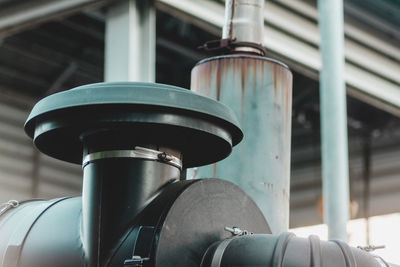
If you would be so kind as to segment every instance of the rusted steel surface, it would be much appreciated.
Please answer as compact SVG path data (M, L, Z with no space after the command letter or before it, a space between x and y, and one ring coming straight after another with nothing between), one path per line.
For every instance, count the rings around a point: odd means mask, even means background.
M225 0L225 19L222 36L222 39L229 39L234 40L241 42L250 42L260 44L262 44L263 39L264 21L264 0Z
M237 116L244 132L244 140L236 147L228 158L216 164L206 166L199 168L197 177L216 177L225 179L235 183L247 192L257 203L265 215L273 233L280 233L288 230L289 210L290 150L291 134L292 74L286 66L276 61L263 57L247 55L230 55L211 58L199 62L192 71L191 90L212 98L219 100L233 109Z

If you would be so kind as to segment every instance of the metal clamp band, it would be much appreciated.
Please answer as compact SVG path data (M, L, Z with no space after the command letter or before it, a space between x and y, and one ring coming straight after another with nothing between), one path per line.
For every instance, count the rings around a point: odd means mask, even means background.
M10 209L18 207L20 203L16 200L9 200L9 201L0 205L0 216Z
M165 152L146 148L137 146L132 150L112 150L108 151L96 152L86 155L83 160L82 165L82 169L91 162L95 160L111 158L133 158L153 160L169 164L178 168L181 170L182 168L182 161L178 158Z

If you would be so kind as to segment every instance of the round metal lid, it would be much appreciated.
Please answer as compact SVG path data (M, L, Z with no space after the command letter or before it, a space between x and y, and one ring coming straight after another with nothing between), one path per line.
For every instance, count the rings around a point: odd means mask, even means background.
M184 156L184 163L186 167L198 166L215 162L224 158L231 152L231 148L242 140L243 135L233 111L223 104L211 99L182 88L161 84L133 82L119 82L115 83L100 83L81 86L73 89L48 96L37 103L31 112L25 124L25 131L34 141L39 150L53 157L73 163L82 163L82 143L79 138L85 132L107 128L111 129L122 128L128 132L132 138L142 142L150 142L154 144L165 144L172 145L181 150Z
M200 266L202 258L209 246L215 242L233 237L232 233L225 230L225 227L237 227L258 234L271 234L268 223L260 210L253 200L242 190L237 186L227 181L220 179L197 179L186 181L181 181L166 188L164 192L144 210L141 225L152 225L150 221L159 218L156 228L158 233L155 239L156 244L152 258L155 267L189 267ZM163 210L160 218L156 215L158 210ZM181 187L176 194L176 187ZM152 220L145 217L153 217Z

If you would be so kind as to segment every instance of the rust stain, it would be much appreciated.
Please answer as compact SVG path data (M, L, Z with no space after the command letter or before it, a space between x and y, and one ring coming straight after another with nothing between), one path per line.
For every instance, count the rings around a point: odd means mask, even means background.
M206 63L204 67L204 71L205 73L200 76L199 77L200 82L202 82L202 79L206 78L205 79L204 81L207 86L207 88L211 88L212 78L211 74L212 72L211 64ZM210 90L207 90L208 94L212 93L210 91Z
M240 63L241 67L241 82L242 96L244 95L245 91L245 85L246 87L245 81L246 81L245 79L247 76L249 69L249 62L251 59L242 58Z
M274 64L273 69L274 86L274 95L276 96L278 88L276 87L278 86L277 83L278 83L277 66L278 65Z
M262 87L263 87L264 87L265 75L265 63L264 61L260 61L262 74L261 75L261 79L262 77L261 83ZM263 89L265 88L263 88L261 88Z
M264 84L263 85L264 80L264 69L263 62L260 60L254 60L253 63L253 92L255 99L257 96L257 90L259 86L262 91Z
M216 77L216 100L220 100L221 93L221 89L222 77L225 65L224 62L226 61L222 60L218 60L217 64L215 67L217 68Z
M292 96L291 91L292 93L291 86L291 72L285 68L279 65L274 65L274 87L275 97L279 96L280 106L281 104L284 114L284 118L286 121L290 120L291 110L291 102Z
M240 75L241 89L241 109L242 113L244 112L244 108L245 92L245 77L246 77L245 62L241 62L243 61L237 63L239 63L241 67L240 69L241 73Z
M246 86L250 79L250 77L248 77L249 71L249 66L254 60L255 59L247 58L241 58L239 62L239 63L241 67L241 72L240 76L241 80L241 111L242 115L244 114L245 110L246 89Z
M292 99L291 78L292 78L291 73L289 70L278 64L272 62L271 68L273 72L274 99L274 104L275 102L276 107L273 111L275 116L281 117L283 121L281 126L285 128L290 126L291 120L291 103Z
M235 12L235 8L236 2L235 0L232 0L231 15L230 25L229 32L229 39L233 39L233 20Z
M284 101L285 107L285 113L286 111L285 118L287 123L290 123L291 116L291 112L292 106L291 108L292 98L292 75L290 71L286 69L283 69L284 75L282 75L283 83L284 86L283 87L285 91L283 94L284 94L285 102Z
M263 182L263 184L265 188L273 191L274 187L274 184L267 182Z
M282 194L285 200L289 200L289 195L285 188L282 189Z
M290 91L288 79L287 75L286 74L285 89L286 92L285 97L285 101L286 113L286 117L287 115L286 119L289 119L289 116L288 116L290 112L291 108L290 101Z
M206 96L211 97L211 91L212 75L211 77L212 71L212 62L207 62L200 65L198 65L193 68L191 76L192 76L191 83L191 90Z
M231 65L233 69L233 74L236 75L237 71L237 61L236 63L235 59L232 59L233 62L229 62L230 66Z

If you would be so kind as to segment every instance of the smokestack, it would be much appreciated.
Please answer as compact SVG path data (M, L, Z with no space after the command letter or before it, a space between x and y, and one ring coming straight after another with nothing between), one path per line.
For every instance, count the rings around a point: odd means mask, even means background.
M227 0L222 40L218 41L212 41L213 47L209 47L207 42L203 47L207 50L221 51L221 55L202 60L192 69L191 84L191 90L220 101L233 109L244 131L244 141L238 145L229 158L209 166L198 168L197 177L216 177L228 180L238 185L255 200L266 218L274 234L278 234L288 230L289 223L290 157L291 126L292 84L292 74L286 65L276 60L265 57L265 50L262 46L264 23L263 11L264 7L264 0ZM219 48L214 45L219 43Z

